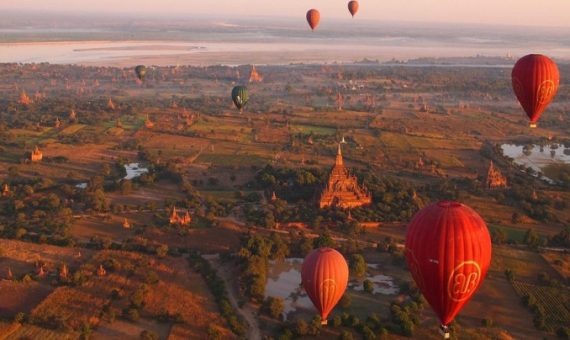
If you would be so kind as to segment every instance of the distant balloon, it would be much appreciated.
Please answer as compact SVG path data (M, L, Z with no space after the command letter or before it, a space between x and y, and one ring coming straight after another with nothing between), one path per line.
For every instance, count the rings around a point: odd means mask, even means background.
M474 210L460 203L452 201L442 201L431 205L419 211L413 218L408 227L405 245L405 252L407 264L414 280L424 296L440 319L443 331L447 333L447 327L463 307L472 297L481 285L486 275L491 259L491 240L486 224Z
M557 65L549 58L543 55L535 54L530 54L518 60L512 71L512 85L516 96L530 120L530 127L536 127L536 123L543 112L555 96L559 87L560 77Z
M348 7L350 14L351 14L353 18L357 12L359 8L359 4L358 1L354 0L353 0L348 3Z
M240 111L241 112L246 105L249 99L248 92L247 88L244 86L235 86L232 90L231 96L233 101L235 105Z
M139 65L135 67L135 72L139 80L144 81L146 74L146 66L142 65Z
M348 283L349 271L347 263L344 257L337 251L331 248L320 248L313 251L306 256L303 263L301 272L302 284L311 300L321 316L323 324L326 324L326 320L331 311L342 297L346 289Z
M320 21L320 14L318 10L314 9L311 9L307 12L306 17L307 21L312 30L314 30L318 25Z

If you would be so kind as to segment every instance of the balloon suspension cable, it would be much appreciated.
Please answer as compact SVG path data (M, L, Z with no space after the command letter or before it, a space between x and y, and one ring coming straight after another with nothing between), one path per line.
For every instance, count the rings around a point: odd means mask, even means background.
M450 337L450 332L448 326L444 325L440 325L439 330L440 334L442 335L443 339L449 339Z

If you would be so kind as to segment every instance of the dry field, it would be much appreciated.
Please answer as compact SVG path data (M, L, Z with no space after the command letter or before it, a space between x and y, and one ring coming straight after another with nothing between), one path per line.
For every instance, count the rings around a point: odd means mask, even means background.
M565 282L569 282L570 278L570 254L566 253L558 252L544 252L540 255L550 264L551 267L555 269Z
M159 335L160 339L167 339L171 328L171 325L167 323L162 323L146 319L147 318L142 318L136 322L132 322L118 319L111 323L104 321L102 322L93 334L91 339L96 340L109 340L140 339L140 333L146 330L154 332Z
M232 251L236 251L239 249L241 233L231 229L220 226L203 229L190 229L187 235L181 237L176 232L159 230L155 228L145 231L144 237L150 240L154 240L164 244L168 244L171 247L181 247L190 248L194 250L198 250L204 253L215 253Z
M36 340L34 339L51 340L72 340L79 339L79 333L73 332L64 332L47 329L28 324L23 325L17 324L10 324L3 328L1 321L0 324L0 340L18 340L29 339Z
M111 290L104 287L98 282L99 278L93 277L90 281L80 287L59 287L31 312L30 316L34 323L41 325L51 323L53 319L61 322L72 329L79 330L84 324L88 324L92 327L96 327L100 321L100 316L104 305L109 302Z
M21 312L28 313L34 308L52 292L54 288L43 282L33 282L25 283L16 281L2 280L0 283L0 317L8 318L8 319L12 318L17 314Z

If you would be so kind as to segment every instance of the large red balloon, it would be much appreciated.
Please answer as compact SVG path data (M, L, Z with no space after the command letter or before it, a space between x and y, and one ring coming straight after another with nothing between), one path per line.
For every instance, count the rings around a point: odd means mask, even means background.
M320 14L318 10L314 9L311 9L307 12L306 17L307 21L312 30L314 30L318 25L320 21Z
M314 250L305 257L302 267L301 273L302 283L307 293L314 305L320 313L323 323L326 324L326 320L331 311L342 297L347 287L349 274L348 266L344 257L337 251L331 248L320 248Z
M491 239L486 224L474 210L460 203L452 201L442 201L431 205L419 211L414 217L409 225L406 240L406 259L410 272L418 287L439 318L444 328L452 321L462 308L471 298L481 285L486 275L491 259Z
M358 1L354 0L351 0L348 4L348 9L353 18L354 16L357 12L359 8L359 4Z
M557 65L549 58L543 55L537 54L530 54L518 60L512 71L512 86L517 98L530 120L530 127L536 127L536 123L543 112L555 96L559 86L560 77Z

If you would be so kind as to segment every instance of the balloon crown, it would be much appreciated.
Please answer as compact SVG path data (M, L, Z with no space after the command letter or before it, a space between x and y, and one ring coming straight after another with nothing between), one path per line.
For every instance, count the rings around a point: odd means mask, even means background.
M461 207L462 205L461 203L454 201L441 201L437 203L438 206L444 208L454 208Z

